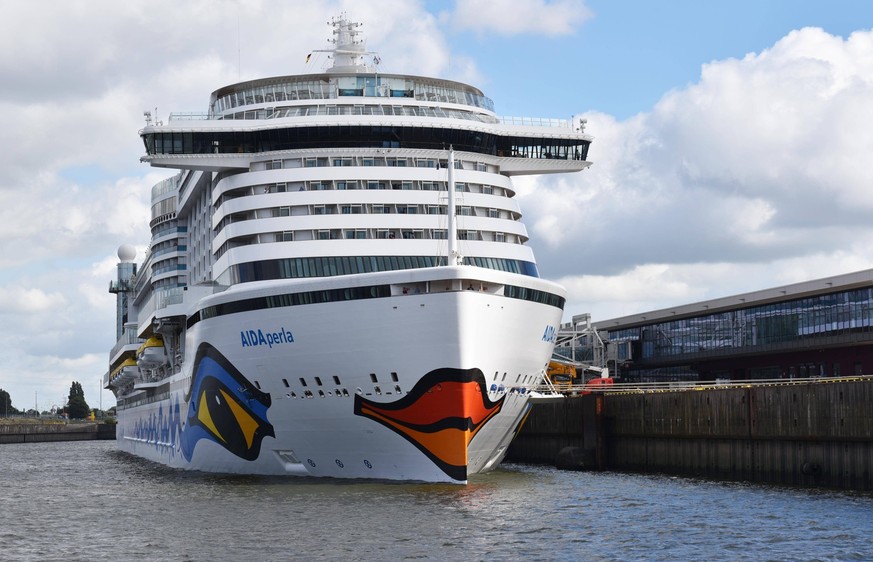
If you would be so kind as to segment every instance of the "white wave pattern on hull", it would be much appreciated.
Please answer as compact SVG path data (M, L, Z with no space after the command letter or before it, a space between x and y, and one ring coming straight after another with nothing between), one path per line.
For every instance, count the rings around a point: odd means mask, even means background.
M240 313L203 321L189 332L187 346L212 345L253 387L232 396L232 384L224 385L225 395L210 386L198 394L196 365L186 366L170 399L127 409L119 421L118 442L122 449L175 467L231 473L287 474L335 477L460 482L499 463L529 407L525 387L537 384L553 346L543 332L560 321L559 308L476 291L455 291ZM249 333L276 334L280 329L286 334L280 343L249 345ZM253 407L242 413L242 406L257 401L257 386L270 399L261 419ZM259 447L258 454L249 460L232 451L231 429L239 433L236 443L246 454ZM183 394L193 375L194 392L187 399ZM202 434L193 444L189 434L196 427ZM405 402L406 408L390 410L397 402ZM421 378L435 371L428 383ZM228 402L238 400L236 411ZM334 319L345 319L340 327Z

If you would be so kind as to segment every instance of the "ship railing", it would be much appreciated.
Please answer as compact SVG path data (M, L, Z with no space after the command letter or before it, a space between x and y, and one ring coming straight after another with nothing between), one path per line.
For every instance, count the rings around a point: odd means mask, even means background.
M498 116L497 121L503 125L559 128L572 129L572 121L564 119L532 117ZM351 106L317 106L307 113L308 117L319 115L327 116L332 115L354 115L355 107ZM294 116L290 113L294 108L277 110L270 108L248 110L244 112L252 119L267 119ZM218 116L205 112L175 112L170 114L169 121L196 121L217 120ZM449 117L483 121L482 114L453 112ZM397 114L383 112L382 115L393 116Z
M553 127L557 127L569 129L572 128L571 121L564 119L553 119L549 118L500 116L498 118L500 123L505 125L520 126Z
M212 118L208 112L174 112L169 115L169 121L189 121L208 120Z
M136 333L137 331L136 326L126 325L122 335L110 351L110 357L115 357L120 350L125 346L133 344L141 344L144 340L138 338Z
M154 312L158 310L174 304L182 304L184 296L184 287L175 287L171 288L160 289L154 292L147 302L142 305L138 312L138 322L142 325Z
M527 390L548 393L554 390L565 395L575 395L592 393L609 394L636 394L662 392L693 391L714 390L736 388L748 388L815 384L823 384L845 382L856 382L873 380L873 375L848 375L844 376L827 376L800 378L729 380L703 381L668 381L646 382L615 382L611 384L580 384L566 385L560 384L552 385L544 384L532 387Z

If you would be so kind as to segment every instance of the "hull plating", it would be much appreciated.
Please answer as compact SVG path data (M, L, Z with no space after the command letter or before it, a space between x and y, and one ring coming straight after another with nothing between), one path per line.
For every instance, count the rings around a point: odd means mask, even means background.
M526 388L538 384L553 345L544 335L559 324L561 310L545 305L470 290L246 312L203 320L188 330L185 343L192 361L185 364L162 395L119 411L118 443L123 450L179 468L232 473L277 474L453 482L465 482L469 475L491 469L500 461L529 408Z

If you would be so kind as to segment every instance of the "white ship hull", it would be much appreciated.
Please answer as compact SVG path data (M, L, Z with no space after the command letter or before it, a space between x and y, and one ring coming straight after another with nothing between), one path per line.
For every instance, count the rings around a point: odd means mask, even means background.
M145 112L146 126L139 132L150 166L179 171L152 186L149 248L139 265L134 246L120 246L117 276L108 289L116 295L116 341L103 382L117 397L119 448L177 468L232 473L458 482L498 465L529 410L530 391L539 385L553 348L567 292L540 277L511 178L517 175L577 172L589 166L585 119L502 118L495 113L493 103L479 88L451 80L381 72L369 64L358 24L342 16L332 20L332 66L323 73L270 77L228 85L211 92L207 113L172 113L166 123Z
M464 482L469 475L489 470L499 463L528 411L528 389L538 384L554 346L549 335L560 322L560 308L492 293L496 276L521 277L498 272L487 272L490 280L477 282L477 290L462 289L456 278L454 290L436 289L441 282L431 281L430 292L358 300L252 310L201 320L188 329L185 344L188 360L170 382L170 396L119 411L118 441L120 449L178 468L233 473ZM301 282L272 283L266 293L276 295L300 289ZM266 290L248 287L231 293L236 300L250 299ZM525 277L525 284L538 284L554 292L561 290L551 283ZM476 268L441 268L459 275ZM227 302L230 291L220 294Z

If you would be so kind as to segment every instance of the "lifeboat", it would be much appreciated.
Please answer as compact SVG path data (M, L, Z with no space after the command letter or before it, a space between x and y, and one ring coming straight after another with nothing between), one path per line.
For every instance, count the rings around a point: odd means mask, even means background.
M127 381L132 380L137 376L138 372L137 362L132 358L128 358L115 368L109 377L110 383L116 386L120 385Z
M166 359L166 354L162 338L159 336L152 336L145 341L139 348L136 355L137 356L136 363L140 368L151 369L158 367L165 363Z

